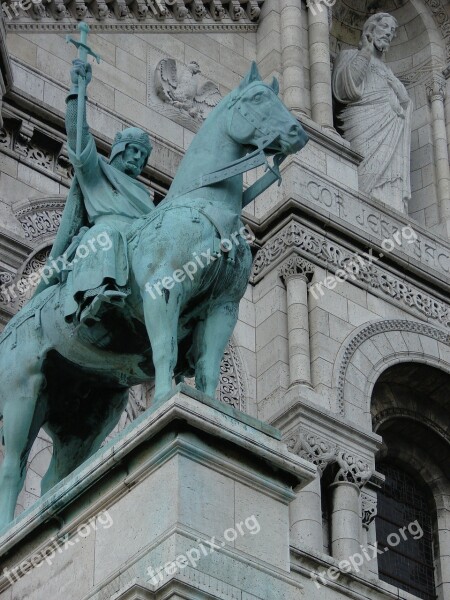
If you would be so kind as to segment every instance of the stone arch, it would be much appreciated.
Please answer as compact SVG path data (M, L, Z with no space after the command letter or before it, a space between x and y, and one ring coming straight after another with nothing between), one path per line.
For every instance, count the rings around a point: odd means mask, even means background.
M380 320L361 326L347 338L335 362L333 375L337 393L337 409L340 415L345 416L371 429L371 420L370 409L372 393L375 383L382 372L392 365L404 362L427 363L450 374L450 334L428 324L410 320Z
M448 516L450 508L450 419L448 415L448 394L450 383L450 375L441 370L437 374L431 366L424 364L418 366L398 364L383 372L373 392L372 410L374 431L383 437L383 445L378 454L378 460L387 458L390 462L397 463L401 469L408 471L427 488L432 498L433 536L436 553L434 557L435 583L438 597L446 597L448 593L448 584L442 574L448 572L450 561L447 550ZM379 387L381 381L390 383L392 389ZM405 374L410 367L418 369L416 373ZM409 384L409 389L404 390L405 378Z

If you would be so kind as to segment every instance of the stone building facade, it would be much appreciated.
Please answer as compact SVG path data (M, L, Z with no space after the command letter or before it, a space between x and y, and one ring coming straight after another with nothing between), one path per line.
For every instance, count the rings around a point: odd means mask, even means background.
M263 78L278 77L283 100L304 126L311 140L303 151L282 163L283 185L269 190L245 209L244 219L255 234L253 275L240 308L239 319L223 363L218 399L279 429L290 452L317 466L317 476L290 502L289 560L270 563L287 588L271 588L258 581L238 584L220 572L215 592L211 572L191 584L198 594L170 598L303 598L450 599L450 175L450 6L446 0L345 0L310 2L299 0L177 0L173 2L54 0L20 6L9 1L4 3L0 35L0 83L2 127L0 137L0 319L3 325L33 294L25 279L44 265L59 224L72 173L65 146L64 113L74 49L64 39L82 17L91 25L90 45L102 58L89 89L88 119L100 152L107 154L116 131L134 125L147 129L155 146L142 180L153 190L156 202L164 197L183 154L211 107L187 95L185 105L169 102L158 86L158 70L165 59L174 59L178 78L194 78L222 96L234 88L255 60ZM411 142L411 199L406 211L397 211L359 191L358 166L363 159L342 136L330 85L334 60L341 49L357 47L364 21L375 12L390 12L400 24L386 61L405 86L413 103ZM50 443L43 434L33 448L17 515L34 504L50 455ZM28 583L11 585L4 576L0 584L0 600L43 599ZM151 405L151 389L134 389L119 429ZM143 589L121 593L119 585L113 594L94 598L160 598ZM68 598L95 597L85 590ZM111 580L105 568L95 581ZM188 67L195 61L200 72L193 74ZM259 173L246 176L249 185ZM347 567L350 556L359 564Z

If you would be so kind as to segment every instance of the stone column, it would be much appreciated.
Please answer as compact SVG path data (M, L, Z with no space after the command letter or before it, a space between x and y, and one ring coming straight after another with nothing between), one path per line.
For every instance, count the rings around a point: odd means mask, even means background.
M305 546L319 552L323 552L323 535L321 489L321 477L327 465L335 460L337 451L335 446L326 441L304 431L300 430L288 438L287 445L290 450L306 460L315 464L319 468L316 478L300 491L296 489L296 498L290 505L290 535L291 545L300 548Z
M434 74L427 84L427 91L430 99L432 116L433 139L435 151L435 159L440 222L450 224L450 173L448 143L448 139L446 127L445 110L446 81L444 77Z
M330 27L329 18L331 14L331 9L322 2L314 3L308 9L309 37L310 70L311 90L311 101L312 119L322 126L335 132L333 124L332 93L329 36L329 31Z
M313 274L314 268L312 264L298 256L293 256L283 264L279 271L280 276L286 285L287 293L287 310L288 328L290 386L298 383L311 385L309 331L308 296L307 288L309 277Z
M336 458L340 468L335 478L335 482L330 486L332 491L331 538L331 546L332 556L338 560L348 560L349 556L361 552L360 546L362 539L362 526L360 502L360 490L368 480L372 473L367 464L351 455L341 451Z
M303 54L301 41L302 37L302 16L301 3L297 0L280 0L280 21L282 34L281 39L282 49L283 100L287 107L296 114L300 116L304 116L306 103L304 97L305 89L302 59Z

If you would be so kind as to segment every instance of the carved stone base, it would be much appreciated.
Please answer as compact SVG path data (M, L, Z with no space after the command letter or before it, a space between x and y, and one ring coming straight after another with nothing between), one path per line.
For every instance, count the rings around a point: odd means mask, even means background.
M57 598L83 599L206 598L298 599L302 587L290 574L288 505L294 498L293 487L306 485L314 477L315 467L289 452L275 429L230 407L207 398L194 390L181 386L171 398L157 410L149 409L113 440L17 519L0 539L1 563L0 597Z

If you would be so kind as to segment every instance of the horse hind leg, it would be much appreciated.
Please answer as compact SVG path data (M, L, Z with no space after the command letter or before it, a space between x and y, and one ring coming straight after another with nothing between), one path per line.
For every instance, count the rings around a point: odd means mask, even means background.
M101 390L93 389L84 403L92 406L94 402L100 402L105 409L101 414L95 414L91 420L94 426L87 428L85 423L82 432L73 428L69 431L66 427L60 427L55 423L47 422L45 429L53 441L53 453L49 467L41 482L41 496L49 490L60 481L71 473L81 464L97 451L103 442L119 421L128 401L128 390ZM81 413L78 418L84 419Z
M172 382L178 354L178 327L181 299L181 294L174 290L167 290L164 295L151 297L149 293L144 293L144 313L146 326L152 350L152 355L155 372L155 391L153 403L157 404L162 398L172 390Z
M26 473L27 460L32 446L45 419L45 403L41 395L44 384L44 378L37 366L30 371L21 373L20 380L17 378L15 385L9 388L5 395L5 402L3 406L3 428L4 458L0 468L0 530L7 526L13 519L18 495L23 485Z

